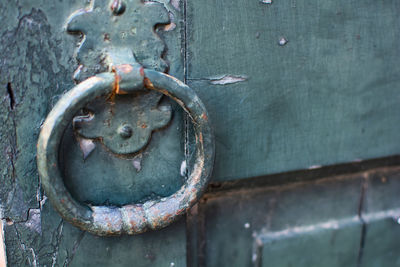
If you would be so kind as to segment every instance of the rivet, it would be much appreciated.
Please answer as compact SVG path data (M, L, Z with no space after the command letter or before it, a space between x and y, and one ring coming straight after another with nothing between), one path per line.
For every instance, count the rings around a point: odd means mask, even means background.
M118 128L118 134L123 138L130 138L132 136L133 132L133 130L131 126L127 125L123 125Z
M114 0L111 5L111 9L114 15L117 16L123 14L126 8L126 7L125 3L121 0Z

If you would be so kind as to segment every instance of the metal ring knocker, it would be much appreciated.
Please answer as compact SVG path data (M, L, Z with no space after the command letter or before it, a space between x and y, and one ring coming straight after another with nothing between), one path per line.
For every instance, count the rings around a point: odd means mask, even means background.
M43 187L48 198L64 219L82 229L98 235L138 234L151 229L158 229L167 226L188 210L200 197L206 186L212 171L214 155L214 138L205 107L194 91L182 82L166 74L136 66L127 64L118 66L114 69L114 73L104 73L91 77L75 86L62 97L50 112L42 127L37 146L37 160L39 173ZM120 207L106 206L88 206L80 203L73 198L64 185L58 162L59 146L65 130L77 112L89 102L97 97L117 92L129 93L144 89L155 90L168 96L177 102L188 114L193 124L196 140L196 156L193 169L186 182L180 189L169 197L148 201L143 204L131 204Z

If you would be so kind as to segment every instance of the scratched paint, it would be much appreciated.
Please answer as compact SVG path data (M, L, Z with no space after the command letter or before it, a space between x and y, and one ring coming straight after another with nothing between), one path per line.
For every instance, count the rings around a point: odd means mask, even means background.
M247 79L247 77L246 76L238 75L222 75L224 76L214 78L210 78L210 83L214 85L224 85L237 83L246 81Z

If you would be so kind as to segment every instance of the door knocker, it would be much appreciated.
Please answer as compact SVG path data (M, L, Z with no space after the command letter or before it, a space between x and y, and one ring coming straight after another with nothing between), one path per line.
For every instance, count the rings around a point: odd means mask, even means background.
M187 211L201 196L211 175L214 157L214 137L206 108L195 92L181 81L162 72L163 62L152 57L143 62L138 59L148 52L139 42L157 38L153 31L144 28L157 22L155 18L163 18L164 10L158 3L144 3L138 0L121 2L116 1L100 6L93 0L89 8L77 11L68 19L67 30L82 32L85 36L77 54L80 61L93 70L104 71L88 78L80 76L79 71L76 76L77 80L85 79L63 95L50 112L42 126L37 146L37 163L42 185L47 196L55 208L65 220L82 229L98 235L138 234L151 229L160 229L170 224ZM133 203L121 206L90 206L79 202L72 197L65 186L59 164L59 148L65 130L79 111L88 103L98 97L109 97L117 94L130 94L144 90L160 92L177 102L188 115L193 124L195 139L195 159L188 178L178 191L167 197L147 201L143 203ZM111 141L108 146L114 153L131 153L140 149L148 140L148 135L152 130L165 124L169 117L168 113L157 121L158 115L150 114L146 117L149 122L145 125L148 130L139 140L129 143L133 129L126 125L108 129L106 135L113 139L119 138L119 143L127 145L114 147ZM123 15L134 13L144 21L138 21L136 26L128 26L129 30L124 29ZM88 25L82 26L86 18L93 21L102 17L107 16L107 21L95 29ZM101 64L94 64L96 58ZM160 50L155 43L156 51ZM97 33L96 37L90 36Z

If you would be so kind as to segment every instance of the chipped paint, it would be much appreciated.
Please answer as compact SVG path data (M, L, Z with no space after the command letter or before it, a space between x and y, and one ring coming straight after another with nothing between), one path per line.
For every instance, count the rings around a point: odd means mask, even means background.
M321 168L323 166L321 165L313 165L307 168L309 169L309 170Z
M28 220L24 223L26 227L40 234L41 234L41 210L39 209L30 209L28 213Z
M187 165L186 160L183 160L180 167L180 174L182 177L186 177L187 173Z
M176 28L176 24L172 22L169 24L168 24L164 27L164 31L171 31L175 29Z
M281 37L279 40L278 44L281 46L285 46L288 42L288 41L285 37Z
M170 0L171 5L178 11L180 11L180 0Z
M246 76L236 75L225 75L221 77L211 78L209 79L211 84L216 85L221 85L232 84L246 81L247 79L247 77Z
M140 172L142 168L142 164L141 166L142 160L142 156L143 158L142 154L138 154L140 155L137 155L133 158L132 163L137 172Z
M96 146L95 142L93 140L79 137L77 137L77 140L79 144L79 146L81 150L83 155L83 159L85 160L91 153L95 148Z
M173 13L171 12L169 12L170 23L165 25L163 29L165 31L171 31L175 29L177 25L176 25L175 21L175 17Z

